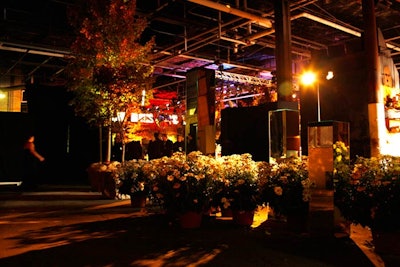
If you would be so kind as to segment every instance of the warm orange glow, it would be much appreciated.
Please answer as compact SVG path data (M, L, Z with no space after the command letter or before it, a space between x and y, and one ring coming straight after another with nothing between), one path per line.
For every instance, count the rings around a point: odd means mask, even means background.
M306 72L301 76L301 80L302 84L307 85L311 85L315 83L317 79L315 73L308 71L310 72Z
M154 118L152 113L131 113L131 120L129 121L133 122L150 123L154 123Z

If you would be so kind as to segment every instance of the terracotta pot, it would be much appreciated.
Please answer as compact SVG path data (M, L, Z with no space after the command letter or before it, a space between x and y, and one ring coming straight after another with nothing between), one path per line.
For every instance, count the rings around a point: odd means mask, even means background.
M233 209L232 215L234 223L245 226L250 226L253 224L254 218L254 211L253 211L234 210Z
M91 189L94 191L101 192L103 196L110 199L114 199L116 196L116 190L115 181L113 177L111 172L97 170L95 169L88 169L88 175L90 183Z
M111 172L103 172L102 175L103 178L102 183L103 181L102 195L110 199L114 199L116 196L116 186L115 181L113 177Z
M184 228L188 229L193 228L198 228L201 226L202 218L202 213L200 212L189 211L184 213L179 216L179 222L181 227Z
M132 193L130 196L131 202L131 206L134 208L144 208L146 205L147 196L145 192L135 192L137 193Z

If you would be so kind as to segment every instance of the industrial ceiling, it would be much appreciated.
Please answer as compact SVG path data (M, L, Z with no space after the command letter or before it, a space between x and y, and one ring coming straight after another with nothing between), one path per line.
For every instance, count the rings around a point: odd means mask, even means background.
M174 90L184 86L186 74L190 69L197 67L213 68L229 72L258 77L262 72L267 73L276 69L275 59L274 0L142 0L137 0L137 14L147 17L149 23L144 35L157 37L153 57L156 80L154 87ZM0 88L18 88L29 82L34 81L50 85L64 85L66 80L64 70L70 56L69 47L74 38L71 28L67 22L66 9L75 7L76 0L43 0L39 1L21 0L7 0L1 2L2 16L0 23ZM361 0L290 0L291 40L292 59L294 63L306 64L314 53L329 53L329 47L342 46L345 51L346 46L363 37L364 25ZM396 66L400 70L400 0L377 0L375 4L376 25L381 31Z

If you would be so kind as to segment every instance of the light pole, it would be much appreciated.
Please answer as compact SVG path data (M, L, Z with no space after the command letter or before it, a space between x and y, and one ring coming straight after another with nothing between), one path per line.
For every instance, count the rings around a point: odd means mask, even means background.
M320 122L321 120L321 115L320 100L320 96L319 83L318 80L316 85L317 87L317 112L318 110L317 117L317 121Z
M317 77L317 74L311 71L306 71L301 77L301 83L305 85L311 85L315 83L316 83L317 93L317 114L318 122L322 121L321 120L321 116L320 99L320 88L319 81ZM326 80L330 80L334 77L333 72L334 71L328 71L326 76Z

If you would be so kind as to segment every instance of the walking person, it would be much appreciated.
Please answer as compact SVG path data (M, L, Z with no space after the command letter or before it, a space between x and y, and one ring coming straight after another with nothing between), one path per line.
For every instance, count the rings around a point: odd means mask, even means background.
M30 135L26 140L23 146L23 156L22 181L22 185L25 190L31 190L35 189L40 179L39 174L40 163L44 162L45 159L36 149L34 141L35 141L35 135Z

